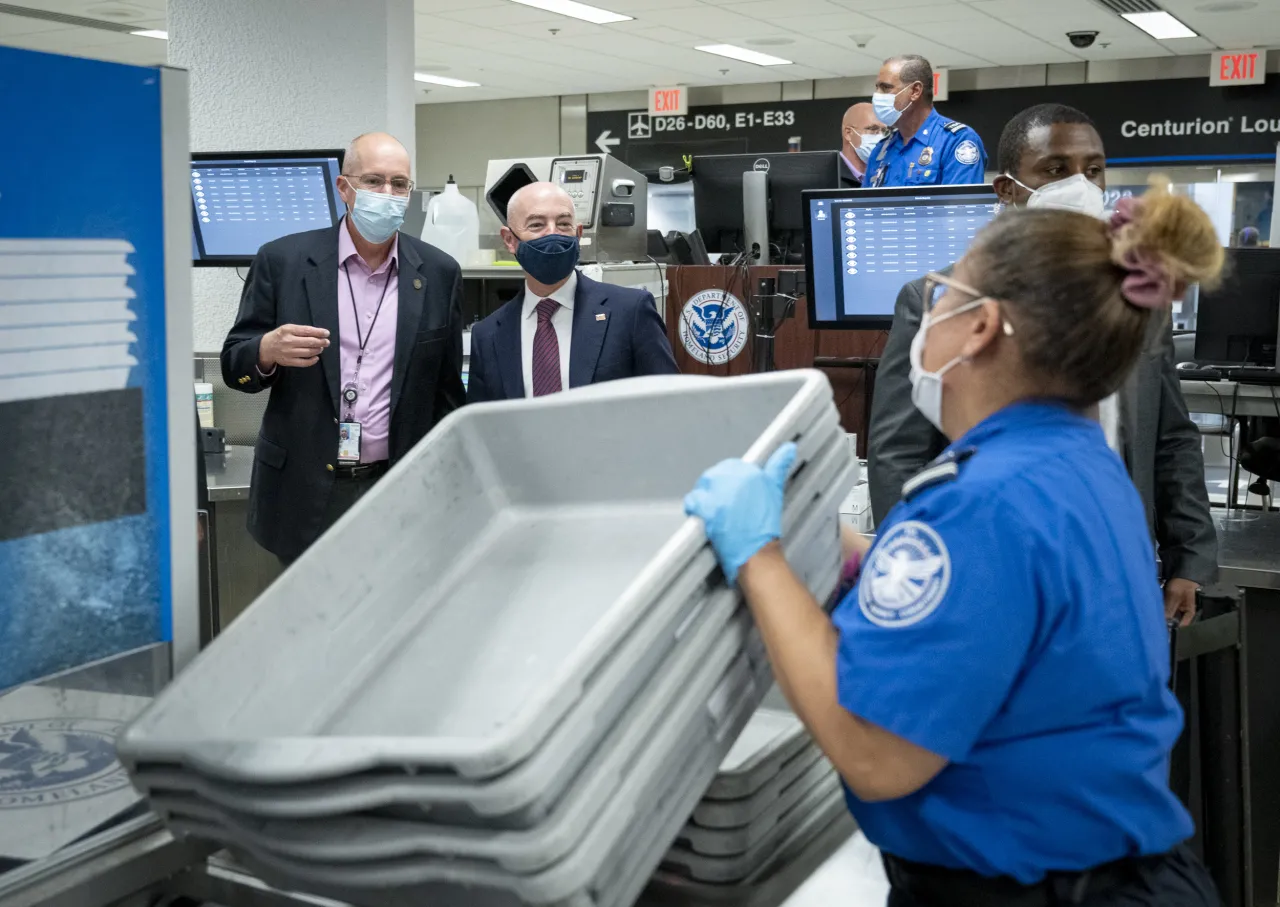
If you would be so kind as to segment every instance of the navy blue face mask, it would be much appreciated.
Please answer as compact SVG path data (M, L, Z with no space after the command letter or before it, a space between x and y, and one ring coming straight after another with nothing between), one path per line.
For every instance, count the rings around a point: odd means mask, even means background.
M515 254L517 260L525 272L536 281L545 285L553 285L569 277L578 263L580 252L579 241L577 235L547 234L528 241L521 240Z

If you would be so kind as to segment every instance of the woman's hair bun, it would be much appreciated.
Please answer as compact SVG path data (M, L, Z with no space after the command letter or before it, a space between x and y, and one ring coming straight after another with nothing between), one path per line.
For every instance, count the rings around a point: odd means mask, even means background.
M1111 222L1113 234L1113 261L1128 273L1122 284L1122 294L1128 302L1141 308L1166 308L1193 282L1212 287L1219 279L1225 255L1210 218L1192 199L1174 193L1167 178L1156 176L1151 179L1148 190L1141 198L1121 198Z

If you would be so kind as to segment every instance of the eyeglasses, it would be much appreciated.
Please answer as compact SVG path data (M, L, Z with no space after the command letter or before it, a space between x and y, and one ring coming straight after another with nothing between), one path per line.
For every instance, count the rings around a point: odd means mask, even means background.
M954 308L953 312L975 308L980 304L987 301L995 301L989 296L965 284L935 272L930 272L925 276L923 294L924 312L931 314L950 291L967 298L967 301ZM1005 336L1012 336L1014 332L1013 326L1006 318L1002 318L1002 330ZM951 313L947 313L940 317L946 317Z
M934 272L926 274L924 286L924 311L932 312L945 296L949 290L975 301L988 298L981 292L953 279Z
M408 195L415 185L414 181L403 177L393 177L389 178L381 174L372 173L360 174L362 175L342 174L348 181L358 188L368 191L377 192L382 190L384 186L389 185L394 195Z

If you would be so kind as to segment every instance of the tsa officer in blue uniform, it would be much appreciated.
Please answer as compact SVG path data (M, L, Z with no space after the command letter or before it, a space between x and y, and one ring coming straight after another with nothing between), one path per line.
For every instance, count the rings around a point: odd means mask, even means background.
M886 187L983 183L987 155L981 139L972 128L941 115L933 107L933 69L926 59L917 55L903 55L886 60L879 73L872 101L876 117L893 130L872 157L867 169L870 176L863 184L869 187Z
M1169 686L1169 659L1154 553L1138 493L1088 408L1116 389L1139 356L1150 319L1165 318L1179 284L1215 279L1223 259L1210 220L1193 202L1170 195L1167 186L1125 209L1112 224L1076 212L1018 209L993 221L949 277L931 274L924 318L912 352L913 402L953 443L911 483L867 552L848 538L845 550L862 561L858 582L829 618L790 569L778 543L783 494L796 449L784 444L762 469L734 459L711 468L686 499L686 511L701 518L729 579L739 584L754 615L782 690L845 782L848 804L868 838L882 850L891 887L889 907L993 907L1039 905L1206 907L1219 903L1207 873L1183 843L1193 832L1192 820L1167 785L1168 757L1183 719Z

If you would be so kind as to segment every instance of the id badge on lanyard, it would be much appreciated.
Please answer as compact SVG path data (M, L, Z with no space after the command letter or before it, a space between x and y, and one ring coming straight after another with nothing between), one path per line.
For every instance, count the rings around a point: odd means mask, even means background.
M360 462L361 423L352 421L339 422L338 461L344 465L354 465Z

